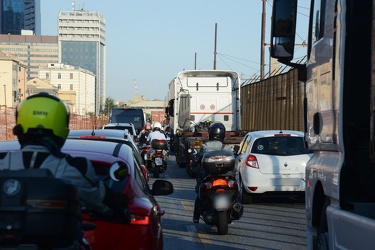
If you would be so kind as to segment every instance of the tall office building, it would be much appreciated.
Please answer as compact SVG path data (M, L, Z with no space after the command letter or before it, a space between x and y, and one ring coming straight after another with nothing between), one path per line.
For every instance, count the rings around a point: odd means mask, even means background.
M25 7L24 18L24 29L27 30L32 30L36 36L40 36L41 34L41 15L40 0L24 0Z
M29 80L38 76L39 66L45 66L49 63L58 63L58 40L57 36L35 36L31 34L25 35L8 35L0 34L0 51L20 62L26 66L25 79ZM24 33L28 33L24 31Z
M6 34L21 35L21 30L32 30L35 35L41 35L41 19L40 4L40 0L0 0L0 34Z
M103 16L96 12L92 12L84 10L73 10L71 11L60 11L58 19L58 35L59 57L59 62L62 63L79 67L91 71L96 75L95 98L95 111L97 115L104 107L106 92L105 94L106 84L106 31L105 20Z

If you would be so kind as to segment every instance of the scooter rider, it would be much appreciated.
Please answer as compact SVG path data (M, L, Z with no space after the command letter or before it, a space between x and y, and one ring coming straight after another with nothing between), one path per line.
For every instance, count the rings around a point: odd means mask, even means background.
M164 133L161 131L162 127L160 122L154 122L152 126L153 132L149 133L148 137L147 138L147 144L151 144L152 140L157 139L163 140L167 140L167 139ZM148 159L150 159L150 154L153 150L151 145L148 153Z
M67 179L77 187L79 199L88 207L97 213L104 216L112 216L122 212L115 196L110 189L105 186L103 182L99 180L90 161L83 157L75 157L62 153L61 150L66 140L69 130L69 111L65 103L58 98L47 93L41 93L27 97L17 108L16 113L16 124L12 132L17 136L21 149L17 151L0 154L0 170L8 169L11 170L17 170L31 168L40 168L49 169L56 178Z
M194 207L193 222L195 223L199 223L200 214L199 209L201 205L201 201L198 194L199 187L203 179L209 174L202 168L200 163L204 153L217 150L223 149L232 150L228 147L223 145L226 130L224 125L220 122L215 122L210 125L208 129L209 140L203 144L200 150L197 155L198 159L198 165L194 166L196 179L196 185L195 190L197 194L195 201Z
M140 145L142 145L146 143L147 142L147 138L149 134L151 131L151 125L150 123L146 123L145 128L140 132L139 141Z

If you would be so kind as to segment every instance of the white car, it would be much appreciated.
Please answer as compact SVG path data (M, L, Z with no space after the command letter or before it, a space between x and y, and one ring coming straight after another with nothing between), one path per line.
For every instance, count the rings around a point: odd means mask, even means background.
M137 145L138 147L138 136L135 127L133 123L108 123L103 125L102 129L122 130L127 130L128 132L126 133L130 133L131 136L132 134L133 140Z
M242 203L247 204L252 203L254 197L267 194L277 194L290 195L298 194L302 196L305 190L305 168L307 163L312 156L312 152L307 149L304 142L304 132L287 130L282 131L278 130L268 130L264 131L255 131L247 133L236 151L236 171L241 193Z

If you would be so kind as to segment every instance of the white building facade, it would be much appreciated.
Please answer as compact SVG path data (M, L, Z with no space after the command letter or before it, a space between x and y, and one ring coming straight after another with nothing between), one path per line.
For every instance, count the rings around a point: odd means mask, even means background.
M60 11L58 19L58 36L59 58L59 62L62 63L79 67L87 70L93 72L96 77L95 94L95 103L94 107L97 114L104 108L106 93L106 26L104 17L97 12L92 12L84 10L73 10L71 11Z
M95 112L95 81L96 83L95 75L91 72L85 69L80 68L69 65L61 64L54 64L50 63L46 68L40 68L39 73L39 79L44 79L48 80L50 84L56 87L62 92L70 92L74 93L75 99L71 112L75 114L82 115L86 115L90 113L95 114L99 114Z

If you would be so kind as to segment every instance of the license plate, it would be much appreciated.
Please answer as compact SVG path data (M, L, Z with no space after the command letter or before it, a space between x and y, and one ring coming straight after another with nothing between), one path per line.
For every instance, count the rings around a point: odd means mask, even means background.
M214 201L214 208L217 210L225 210L229 208L230 204L230 200L229 196L225 195L221 195L217 196L214 196L213 203Z
M147 160L148 156L147 158L147 154L144 154L144 160Z
M155 158L155 161L156 165L162 165L162 158Z

